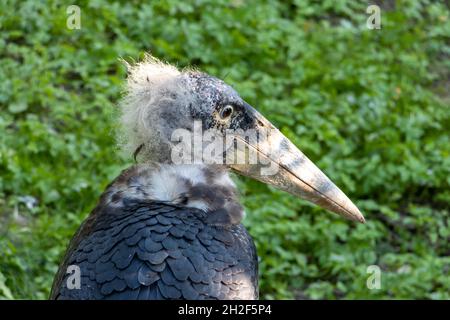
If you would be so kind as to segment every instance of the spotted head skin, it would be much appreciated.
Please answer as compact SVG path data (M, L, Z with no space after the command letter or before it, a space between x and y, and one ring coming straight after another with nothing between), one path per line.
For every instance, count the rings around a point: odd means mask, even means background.
M239 95L233 88L221 80L212 76L203 73L193 72L188 72L185 76L188 88L191 88L193 96L195 96L196 101L189 106L190 113L193 119L200 119L204 125L202 129L217 129L222 132L225 130L245 130L254 128L256 124L256 120L253 115L254 111Z

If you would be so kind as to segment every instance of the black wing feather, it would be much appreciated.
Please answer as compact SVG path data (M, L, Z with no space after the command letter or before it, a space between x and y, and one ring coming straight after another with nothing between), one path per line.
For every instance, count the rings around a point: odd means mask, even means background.
M120 207L109 205L98 206L91 215L82 225L72 240L64 260L55 278L51 295L51 299L239 299L258 299L257 257L253 241L242 225L237 225L227 228L211 226L204 221L205 214L197 209L182 208L155 202L146 202L124 198ZM65 273L69 265L78 265L81 272L81 289L68 289L67 282L69 275Z

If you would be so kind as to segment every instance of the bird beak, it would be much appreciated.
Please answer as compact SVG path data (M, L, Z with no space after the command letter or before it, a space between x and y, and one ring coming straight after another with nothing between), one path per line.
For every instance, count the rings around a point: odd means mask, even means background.
M227 160L231 168L241 174L258 180L316 204L351 220L364 223L365 219L359 210L345 194L311 161L288 139L265 118L250 106L246 105L245 111L247 118L253 122L256 129L257 139L253 139L238 133L232 134L234 139L235 152L231 157L227 154ZM257 161L254 160L257 155Z

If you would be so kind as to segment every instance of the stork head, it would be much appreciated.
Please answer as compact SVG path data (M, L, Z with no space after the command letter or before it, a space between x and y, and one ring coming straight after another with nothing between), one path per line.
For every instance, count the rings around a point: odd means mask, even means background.
M142 62L132 65L127 65L129 73L125 97L122 103L122 146L131 154L138 154L143 161L174 164L203 163L221 165L241 174L274 186L352 220L364 222L364 218L358 209L345 194L292 143L263 116L241 98L233 88L221 80L207 74L192 69L181 71L148 55Z

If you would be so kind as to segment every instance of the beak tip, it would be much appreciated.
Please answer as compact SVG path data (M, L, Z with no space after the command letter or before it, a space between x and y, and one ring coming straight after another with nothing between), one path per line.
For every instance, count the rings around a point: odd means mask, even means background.
M365 218L361 215L359 218L359 222L361 222L363 224L367 223L366 222Z
M333 207L328 207L332 211L352 221L355 221L363 224L367 223L363 215L356 205L338 188L336 186L335 192L336 196L330 196L331 202L332 200Z
M366 222L366 221L364 217L360 211L355 206L356 210L353 212L352 217L353 219L351 220L357 221L363 224L367 223Z

